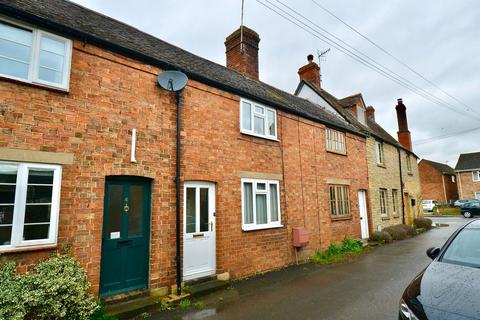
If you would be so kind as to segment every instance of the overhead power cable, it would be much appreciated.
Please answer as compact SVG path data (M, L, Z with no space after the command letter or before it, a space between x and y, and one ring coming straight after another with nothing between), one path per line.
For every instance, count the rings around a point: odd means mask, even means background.
M466 104L462 101L457 98L444 90L432 81L427 78L421 74L412 67L407 64L390 52L375 42L359 31L354 27L345 21L321 4L314 0L311 0L314 4L333 17L343 24L355 33L367 41L381 51L392 58L400 64L425 81L446 95L460 104L467 108L467 111L474 111L473 108Z
M424 93L417 87L404 80L396 75L384 70L385 68L378 64L379 63L374 64L351 50L340 44L336 41L326 36L310 25L311 23L318 28L320 27L293 9L289 9L301 18L299 18L286 11L268 0L262 0L269 4L269 5L259 0L255 0L260 4L310 34L322 41L327 43L341 52L387 78L391 80L431 102L446 108L470 118L473 116L446 104L441 102L438 98ZM302 20L307 20L310 24L308 24ZM480 117L475 119L480 121ZM282 3L285 7L290 8L288 7ZM369 60L374 61L374 60L369 58ZM277 2L281 3L280 1L276 0Z
M464 135L465 134L480 130L480 127L474 127L476 128L471 128L466 130L450 133L434 137L427 138L414 141L413 143L416 147L417 146L430 143L456 136Z

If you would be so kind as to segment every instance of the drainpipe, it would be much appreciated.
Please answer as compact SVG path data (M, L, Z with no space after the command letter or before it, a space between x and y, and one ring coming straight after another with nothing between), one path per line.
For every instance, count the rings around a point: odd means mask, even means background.
M400 186L402 205L402 223L405 224L405 208L403 186L403 179L402 168L401 157L401 153L399 148L397 148L398 155L399 159L399 163L400 181Z
M181 127L181 92L177 90L176 94L177 110L177 123L176 148L176 175L175 179L176 185L176 273L177 295L181 295L181 259L180 236L180 172L181 143L180 137Z

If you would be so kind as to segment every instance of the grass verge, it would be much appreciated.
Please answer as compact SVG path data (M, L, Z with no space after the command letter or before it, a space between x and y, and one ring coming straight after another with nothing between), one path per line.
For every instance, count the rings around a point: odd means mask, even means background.
M441 207L437 209L439 211L434 213L437 215L455 216L461 214L460 209L461 208L456 207Z

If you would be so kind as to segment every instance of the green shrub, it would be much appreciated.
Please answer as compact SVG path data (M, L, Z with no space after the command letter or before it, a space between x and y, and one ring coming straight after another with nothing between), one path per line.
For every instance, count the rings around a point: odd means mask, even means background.
M397 226L399 226L399 227L404 229L408 237L409 236L415 236L417 234L415 230L412 226L404 224L401 224Z
M384 243L388 243L392 241L393 240L391 235L388 233L384 231L376 231L369 237L369 241L372 241Z
M332 263L339 262L343 260L348 256L357 254L362 252L364 248L363 247L362 243L356 240L345 238L341 244L332 243L325 252L321 252L317 251L312 257L312 261L316 263L327 264Z
M423 228L427 230L430 230L432 227L432 220L428 218L415 218L414 220L414 224L416 227L417 228Z
M384 228L384 231L390 234L393 240L402 240L407 238L407 233L404 228L400 225L395 225L393 226L392 226Z
M96 315L100 307L98 303L92 295L87 292L90 286L87 280L85 271L79 265L77 261L68 255L57 254L37 264L32 272L21 275L15 274L15 267L12 263L4 264L0 270L0 319L33 319L44 320L57 319L90 320Z

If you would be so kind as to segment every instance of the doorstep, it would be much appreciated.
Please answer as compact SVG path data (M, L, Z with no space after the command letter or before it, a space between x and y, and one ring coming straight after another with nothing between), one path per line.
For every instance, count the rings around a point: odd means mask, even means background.
M162 303L176 303L189 297L198 297L229 286L229 274L225 273L184 282L184 289L179 297L175 293L177 287L172 285L171 294L168 294L168 289L164 288L161 290L153 290L142 295L136 293L131 295L126 294L130 299L123 296L119 299L111 299L108 301L102 301L105 305L105 310L107 315L116 317L119 319L130 319L144 312L153 311L158 309Z

